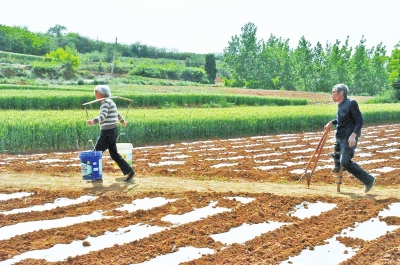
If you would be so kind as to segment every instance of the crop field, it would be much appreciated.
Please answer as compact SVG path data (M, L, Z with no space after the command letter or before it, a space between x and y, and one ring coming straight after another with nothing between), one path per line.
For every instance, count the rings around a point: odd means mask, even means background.
M323 132L318 131L286 134L273 134L245 137L196 141L181 141L160 145L135 146L132 152L136 174L132 182L125 182L119 170L115 168L107 152L103 153L102 167L103 181L83 181L79 156L81 151L0 155L0 264L238 264L399 264L400 256L400 123L367 126L363 129L354 160L378 179L376 184L367 195L361 183L345 172L340 194L336 192L335 178L330 173L333 163L331 156L334 132L330 134L308 189L305 180L298 182Z
M170 88L141 86L139 90L136 86L114 86L112 94L131 99L134 103L129 105L136 108L150 108L187 107L246 106L265 106L306 105L308 101L304 98L285 97L262 97L255 95L248 95L229 92L213 88L181 87L174 87ZM94 96L93 91L93 86L81 86L77 87L65 86L24 86L0 85L0 89L2 96L1 109L38 110L44 110L48 109L53 110L82 109L82 104L89 101L93 100ZM119 107L127 107L129 102L121 100L117 102Z
M220 108L216 109L208 108L181 108L159 109L120 109L120 112L128 119L127 134L135 146L150 144L172 142L180 140L227 138L233 137L304 131L313 131L320 130L327 122L335 117L336 105L308 105L306 106L273 106ZM91 109L86 112L82 110L24 110L4 110L3 115L8 118L0 120L0 152L10 153L23 152L71 150L76 150L86 147L88 139L95 140L99 130L98 126L87 127L85 121L98 115L98 109ZM400 104L363 104L360 108L365 118L367 124L393 123L399 122L400 110Z

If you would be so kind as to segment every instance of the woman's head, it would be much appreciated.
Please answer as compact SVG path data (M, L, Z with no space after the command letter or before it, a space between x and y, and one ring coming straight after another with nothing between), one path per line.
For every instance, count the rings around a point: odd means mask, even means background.
M111 97L111 94L110 89L108 85L99 85L94 88L94 91L96 96L96 91L105 97Z

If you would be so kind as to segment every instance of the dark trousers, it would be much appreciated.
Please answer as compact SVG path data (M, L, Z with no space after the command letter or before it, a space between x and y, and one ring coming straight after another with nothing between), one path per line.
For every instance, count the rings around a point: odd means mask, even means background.
M336 145L337 143L340 147L340 163L343 167L345 169L355 177L361 181L364 185L370 184L374 177L369 174L356 163L352 161L358 141L358 137L356 137L356 144L352 147L350 147L348 143L348 139L336 139Z
M124 175L130 173L133 169L118 152L117 150L116 141L118 137L118 128L114 128L112 129L106 130L102 130L98 139L94 150L103 152L108 149L111 157L118 165Z

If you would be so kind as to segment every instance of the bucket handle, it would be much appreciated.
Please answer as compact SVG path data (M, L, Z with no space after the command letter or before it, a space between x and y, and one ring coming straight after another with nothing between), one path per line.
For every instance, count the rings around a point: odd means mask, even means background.
M91 150L94 150L95 148L94 141L93 143L92 139L89 139L86 144L86 149L88 149L89 151L89 146L90 148L89 143L93 144L92 145L92 149Z
M130 143L130 142L125 132L121 132L117 138L117 141L120 137L120 136L124 135L126 140L127 140L128 143Z
M125 118L126 119L127 119L130 107L131 107L133 100L131 100L126 98L118 97L121 99L128 100L129 102L126 113ZM124 132L121 132L117 138L116 140L118 140L120 136L124 135L126 140L127 140L128 143L131 143L126 134L127 128L123 128Z

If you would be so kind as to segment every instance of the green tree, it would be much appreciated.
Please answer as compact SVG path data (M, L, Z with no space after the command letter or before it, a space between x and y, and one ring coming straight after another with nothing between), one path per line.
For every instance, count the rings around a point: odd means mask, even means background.
M327 45L325 50L327 57L327 64L328 70L332 73L330 78L332 86L338 83L349 83L351 80L349 73L349 62L351 57L352 49L348 43L349 37L346 38L345 44L340 47L340 41L337 39L334 45Z
M296 79L294 78L295 74L293 68L293 60L292 55L293 53L289 45L289 39L288 39L284 41L279 41L277 48L278 48L278 54L280 66L280 77L281 75L280 81L282 85L280 89L292 90L296 89L294 81Z
M215 83L216 73L217 73L215 57L214 54L207 54L205 58L205 70L207 74L208 79L211 84L213 84Z
M78 56L76 51L71 49L67 46L64 51L64 49L63 48L59 48L55 51L51 51L50 53L46 54L46 57L57 59L63 66L64 70L63 71L63 76L67 79L73 78L78 68L81 63L79 56Z
M297 47L294 51L293 54L295 62L295 66L294 67L297 75L298 81L298 89L305 91L315 91L313 62L314 58L313 51L311 47L311 43L302 36L299 42Z
M389 82L391 86L395 89L396 98L400 100L400 42L395 46L395 50L392 51L392 54L389 60L388 68L389 74Z
M251 83L256 81L258 76L259 70L259 56L261 48L260 44L257 40L256 35L257 29L253 23L248 23L242 28L242 32L240 36L234 35L229 43L228 41L228 47L224 49L224 59L227 64L231 69L232 75L236 82L236 85L243 85L247 83L248 87L252 87L255 85Z
M315 90L321 92L329 92L331 88L331 84L329 71L327 67L327 59L326 54L320 42L317 42L317 43L313 50L314 56L313 66L313 70L315 73Z
M375 95L389 88L389 75L386 67L389 58L386 54L386 48L381 42L372 52L372 58L370 58L370 72L371 76L370 78L371 82L371 86L367 92L371 95Z
M205 57L203 55L199 54L191 54L190 56L186 57L185 65L188 67L200 67L204 65ZM206 61L207 63L207 60Z
M399 47L394 50L393 50L391 55L389 59L388 67L389 77L389 82L392 87L394 83L400 81L400 47Z
M0 50L4 51L24 54L39 55L43 55L47 53L49 49L51 42L50 38L47 36L41 36L43 35L33 33L27 30L27 28L15 27L11 27L0 25Z
M372 85L371 83L370 76L371 76L370 67L369 62L370 64L369 56L370 58L370 51L366 49L365 43L366 41L363 35L361 41L355 48L354 53L350 61L350 71L352 75L352 81L348 84L352 89L352 93L357 94L361 94L366 93Z
M262 51L260 55L259 71L260 73L259 77L258 77L261 82L261 87L268 89L282 89L293 90L294 88L292 81L293 73L292 74L291 52L288 44L289 40L283 40L282 38L278 38L271 34L270 38L263 45Z
M64 35L64 31L67 31L67 28L64 26L58 25L58 24L53 27L50 27L47 32L46 34L51 36L60 37Z
M61 39L63 40L59 42L60 46L60 47L64 47L69 46L71 49L72 47L75 49L80 53L89 53L95 50L96 48L96 42L86 37L84 37L76 33L68 33Z

